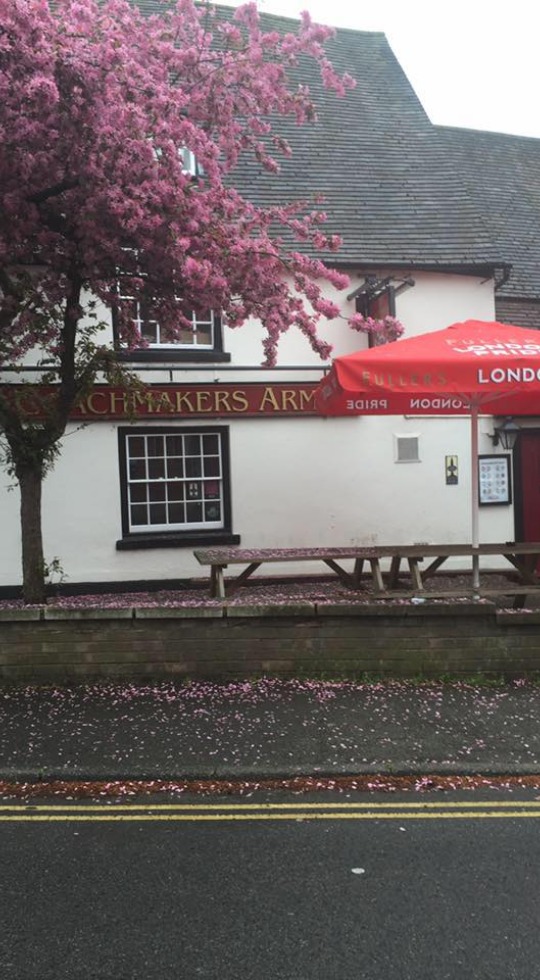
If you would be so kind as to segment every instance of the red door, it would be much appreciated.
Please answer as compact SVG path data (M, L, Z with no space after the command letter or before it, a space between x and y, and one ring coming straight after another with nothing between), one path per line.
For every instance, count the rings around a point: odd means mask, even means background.
M519 437L516 456L516 521L517 539L524 541L540 541L540 430L523 430Z

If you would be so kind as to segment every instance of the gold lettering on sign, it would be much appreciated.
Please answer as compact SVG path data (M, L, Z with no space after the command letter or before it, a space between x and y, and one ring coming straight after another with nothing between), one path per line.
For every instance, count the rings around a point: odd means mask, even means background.
M249 403L245 393L239 390L235 390L232 394L233 408L232 410L238 412L243 412L247 411L249 407Z
M211 394L207 391L200 391L196 393L196 409L198 413L208 412L212 412L211 398Z
M146 396L147 409L149 414L160 414L161 410L162 402L162 397L160 393L149 392Z
M176 391L176 405L175 407L177 412L181 413L186 410L189 414L194 412L194 407L190 399L191 392L185 393L180 392L182 391Z
M219 391L215 391L215 402L214 409L217 414L222 412L226 413L231 411L231 407L229 403L229 391L221 391L217 390Z
M117 393L113 391L109 391L109 412L112 414L126 414L127 410L127 406L126 395L123 393Z
M125 391L113 388L97 387L78 401L73 416L82 415L97 419L129 417L160 416L179 417L208 415L221 416L245 413L251 415L292 415L315 412L315 388L305 388L295 385L289 388L278 383L269 385L255 384L235 389L225 386L193 387L151 387ZM44 415L57 393L48 389L28 391L21 387L13 391L12 396L21 411L29 418ZM380 384L384 378L367 375L372 385L376 379Z
M109 414L107 392L99 391L94 391L89 394L86 400L86 406L82 403L81 407L85 408L89 413L98 415ZM99 405L103 406L100 409Z
M304 410L308 406L311 408L315 408L314 403L315 391L307 391L301 388L300 393L300 411Z
M124 412L132 414L136 413L139 407L146 405L146 399L144 394L137 391L135 391L124 397Z
M298 411L298 406L296 401L296 397L297 393L295 390L288 390L286 389L281 391L281 407L282 411L288 411L290 410L296 412Z
M160 402L160 408L159 410L163 409L170 413L174 412L174 404L168 392L165 391L161 393Z
M266 409L267 405L271 407L273 411L279 411L279 405L276 399L273 389L269 387L266 387L264 392L259 406L259 410L262 411Z

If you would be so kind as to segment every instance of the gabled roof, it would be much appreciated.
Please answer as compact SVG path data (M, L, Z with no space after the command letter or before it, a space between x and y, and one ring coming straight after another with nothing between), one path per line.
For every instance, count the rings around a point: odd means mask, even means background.
M499 291L501 296L517 298L540 298L540 139L449 127L436 127L441 139L467 186L470 195L482 212L500 251L512 266L512 274Z
M433 126L383 34L339 28L326 47L333 66L352 75L358 84L342 100L323 88L316 68L306 59L298 67L298 80L309 84L318 107L318 121L299 128L289 120L277 119L277 128L288 139L293 151L292 158L283 160L279 177L264 172L253 162L243 162L231 176L243 194L263 206L323 193L328 220L326 230L343 236L343 248L331 259L342 264L488 271L512 262L515 270L503 289L507 294L540 296L540 276L535 259L536 200L540 201L540 141L475 131ZM263 13L262 20L265 30L295 31L297 21ZM146 13L164 11L168 4L162 0L132 0ZM231 17L232 7L217 7L220 16Z
M243 167L233 178L243 192L260 204L305 197L306 191L324 193L329 230L342 234L344 242L338 256L340 262L424 266L473 266L494 264L503 261L480 212L430 121L383 34L340 29L326 47L333 66L354 76L358 85L342 99L323 89L314 67L306 62L300 68L301 79L310 85L318 108L318 122L300 127L278 121L293 149L293 157L283 162L279 178L257 171L254 166ZM264 15L263 20L268 29L293 30L295 21Z

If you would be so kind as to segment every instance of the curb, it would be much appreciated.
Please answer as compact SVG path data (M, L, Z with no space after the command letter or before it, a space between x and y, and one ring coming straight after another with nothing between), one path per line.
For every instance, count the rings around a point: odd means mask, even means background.
M435 769L404 767L389 770L378 767L366 767L359 769L325 770L299 769L292 771L266 769L262 771L249 770L237 772L200 770L156 773L148 770L131 771L127 773L95 771L90 770L77 772L56 769L33 771L18 771L0 770L0 782L45 784L62 781L74 783L99 782L191 782L215 780L234 783L279 780L283 781L300 779L315 780L350 779L372 777L395 779L405 778L412 779L455 777L501 778L540 777L540 765L524 765L518 768L500 766L484 767L472 764Z

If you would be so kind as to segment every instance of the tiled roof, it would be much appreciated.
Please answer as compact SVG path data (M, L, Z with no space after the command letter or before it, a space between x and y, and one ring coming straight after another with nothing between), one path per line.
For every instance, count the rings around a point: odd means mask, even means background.
M501 253L512 266L511 277L499 288L500 295L515 298L527 297L540 299L540 139L528 138L490 132L443 127L436 127L442 141L467 185L471 196L482 212Z
M304 198L307 193L323 193L329 219L325 229L341 234L345 242L337 257L341 264L467 269L513 264L512 273L501 294L540 296L540 262L536 262L536 206L540 201L540 141L432 125L383 34L340 29L326 47L333 65L355 77L358 86L342 100L322 87L315 67L307 60L298 68L299 79L309 84L318 107L318 122L299 127L287 120L278 120L279 131L291 142L293 157L283 161L279 177L262 172L254 163L244 163L233 174L234 182L245 195L262 205ZM263 13L263 25L267 30L294 31L296 21ZM155 0L132 0L146 13L164 10L168 4ZM221 16L231 16L231 8L220 7Z
M254 167L244 167L234 178L244 192L260 204L304 197L307 189L325 194L329 230L340 233L345 241L338 257L343 262L425 266L493 264L501 260L481 215L456 170L383 34L340 29L327 47L330 59L338 69L349 72L357 80L357 86L342 99L323 89L312 64L301 65L302 79L308 81L318 108L318 122L300 127L279 122L293 149L292 158L283 162L279 178L257 172ZM292 21L267 16L263 19L274 27L291 29Z

